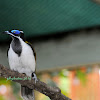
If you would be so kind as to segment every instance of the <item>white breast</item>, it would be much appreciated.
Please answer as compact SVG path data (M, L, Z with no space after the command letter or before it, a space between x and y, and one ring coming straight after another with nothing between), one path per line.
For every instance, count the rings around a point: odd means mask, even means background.
M36 62L35 64L35 58L32 50L30 46L27 44L21 39L20 40L22 48L22 52L20 57L14 52L10 44L10 48L8 52L8 58L9 64L11 69L19 72L20 73L25 73L29 76L31 76L32 72L35 72L35 66Z

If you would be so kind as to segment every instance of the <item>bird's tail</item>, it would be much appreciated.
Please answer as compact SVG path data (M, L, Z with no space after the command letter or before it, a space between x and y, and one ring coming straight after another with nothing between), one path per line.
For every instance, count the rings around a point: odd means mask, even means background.
M33 89L29 89L28 87L24 86L21 85L21 94L23 98L23 100L35 100L34 93Z

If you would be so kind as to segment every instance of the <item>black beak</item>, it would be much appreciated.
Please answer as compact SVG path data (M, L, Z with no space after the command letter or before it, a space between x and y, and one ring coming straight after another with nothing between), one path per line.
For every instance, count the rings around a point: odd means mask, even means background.
M19 38L8 31L4 31L3 34L7 34L13 37Z
M3 31L5 32L1 32L4 34L13 35L8 31Z
M1 32L4 34L9 34L9 31L3 31L5 32Z

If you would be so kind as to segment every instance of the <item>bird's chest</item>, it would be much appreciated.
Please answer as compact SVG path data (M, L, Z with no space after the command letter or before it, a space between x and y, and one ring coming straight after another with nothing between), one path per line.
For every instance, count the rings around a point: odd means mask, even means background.
M8 52L8 58L9 64L11 69L17 71L17 68L20 68L20 64L21 66L20 61L21 60L17 53L15 53L15 52L11 46L10 47L10 48Z
M13 45L11 43L10 48L8 52L8 56L9 64L11 69L17 71L21 73L32 73L30 72L35 70L35 61L32 50L26 43L22 42L21 44L20 42L20 45L11 46Z

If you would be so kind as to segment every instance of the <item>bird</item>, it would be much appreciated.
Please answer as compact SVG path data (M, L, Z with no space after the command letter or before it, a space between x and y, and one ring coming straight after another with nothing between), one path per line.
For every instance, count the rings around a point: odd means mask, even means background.
M9 35L12 37L12 40L10 44L8 49L7 54L9 65L11 70L17 71L17 72L25 74L30 77L31 77L35 80L35 84L38 80L37 79L36 73L35 75L36 69L36 55L35 51L30 43L26 41L24 36L24 32L21 30L13 29L15 30L6 31L2 32ZM32 89L27 88L29 87L23 86L21 84L21 95L24 100L35 100L34 94L34 90Z

